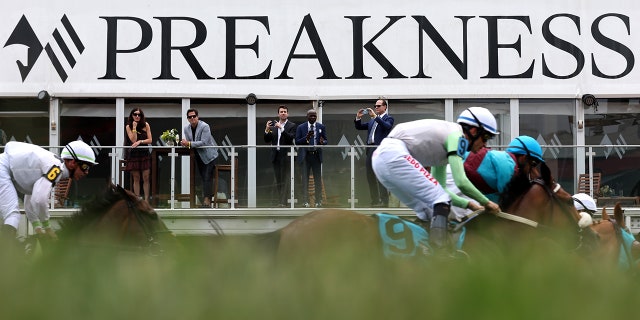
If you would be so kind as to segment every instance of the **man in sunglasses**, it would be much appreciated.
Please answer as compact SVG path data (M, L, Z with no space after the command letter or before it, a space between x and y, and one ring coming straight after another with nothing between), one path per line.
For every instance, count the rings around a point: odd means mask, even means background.
M420 220L431 221L429 239L431 245L439 255L452 249L448 242L447 227L451 204L458 207L467 208L475 211L484 208L489 212L496 213L501 211L500 207L481 193L466 177L463 165L463 156L467 151L476 152L486 146L486 141L498 133L495 117L488 109L480 107L472 107L462 112L456 123L434 119L427 119L408 122L397 125L382 142L373 154L372 159L373 170L380 181L401 201L415 212ZM466 195L478 203L463 198L450 191L446 185L446 165L450 163L454 184Z
M0 156L0 210L4 223L0 229L0 235L7 241L15 241L20 218L18 192L24 195L24 207L27 219L31 222L36 233L56 239L56 235L49 222L49 201L51 192L56 182L63 178L70 178L74 180L79 180L88 174L91 167L97 164L94 151L85 143L81 141L72 141L63 148L60 156L33 144L12 141L7 143L4 151Z

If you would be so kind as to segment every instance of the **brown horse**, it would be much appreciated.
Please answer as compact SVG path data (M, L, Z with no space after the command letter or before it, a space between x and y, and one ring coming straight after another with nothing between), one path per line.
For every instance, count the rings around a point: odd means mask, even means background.
M631 239L631 234L627 231L626 222L624 218L624 211L619 203L615 203L613 219L609 216L605 207L602 210L602 219L594 222L591 228L599 236L599 245L595 251L590 256L595 263L602 264L606 267L617 266L624 270L630 270L637 271L639 266L638 261L640 258L640 242Z
M499 253L507 252L512 253L528 249L537 250L560 249L569 252L593 247L592 243L596 241L595 235L580 228L578 222L581 218L573 205L571 195L567 192L554 180L548 167L543 162L538 170L532 171L532 174L519 174L514 176L500 199L500 206L507 214L491 215L483 214L475 218L475 222L467 224L468 233L467 237L468 245L465 250L490 252ZM538 176L532 180L531 176ZM585 247L585 243L591 244Z
M176 239L148 202L140 199L131 192L111 184L106 189L104 193L84 205L81 210L60 221L60 227L57 233L59 240L45 245L45 251L49 247L60 247L64 250L69 245L75 248L88 248L100 250L141 252L152 255L158 255L168 248L175 245Z
M578 225L580 217L574 207L570 194L565 191L553 180L549 168L542 164L540 178L531 181L529 175L521 174L514 177L502 198L501 207L511 213L498 215L480 214L465 224L466 232L463 249L473 255L489 247L497 249L501 252L510 251L510 247L527 244L534 240L543 239L570 249L580 248L584 234ZM325 210L312 212L295 220L285 227L275 232L279 237L278 257L303 261L315 257L320 253L346 249L348 253L369 254L381 251L382 241L381 230L391 230L389 238L407 240L415 237L408 227L409 221L400 227L397 222L391 222L381 229L378 223L378 219L351 211L335 210ZM402 250L421 245L415 245L410 241L405 241Z

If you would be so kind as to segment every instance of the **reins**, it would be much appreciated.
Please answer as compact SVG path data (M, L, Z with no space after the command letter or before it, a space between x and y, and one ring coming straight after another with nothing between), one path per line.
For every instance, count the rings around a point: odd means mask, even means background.
M160 233L169 233L172 231L162 231L152 230L152 227L148 225L145 221L145 217L143 217L143 214L137 207L141 199L134 201L129 197L127 195L121 187L117 186L118 190L122 195L127 204L128 212L133 214L137 221L139 225L145 234L146 238L146 245L142 247L147 250L147 254L154 256L162 255L164 251L161 247L159 242L156 238L156 235Z

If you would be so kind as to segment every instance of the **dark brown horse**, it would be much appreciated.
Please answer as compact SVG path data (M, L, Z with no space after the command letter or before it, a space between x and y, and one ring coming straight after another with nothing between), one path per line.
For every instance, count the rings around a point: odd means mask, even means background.
M633 240L631 235L627 230L623 210L620 203L615 204L613 218L608 215L606 208L602 208L602 219L594 222L591 228L599 236L599 245L595 251L591 254L592 261L606 268L617 266L621 269L628 270L638 271L638 259L640 259L640 242Z
M48 247L60 247L64 250L70 246L74 248L88 248L96 250L123 251L141 252L146 254L155 255L163 253L167 248L175 246L177 240L148 202L140 199L131 192L126 190L119 186L109 185L103 194L98 196L93 200L83 205L80 211L60 221L60 227L57 233L59 241L44 244L44 252Z
M564 248L576 249L582 246L583 233L578 224L580 217L573 206L571 195L564 190L552 178L549 168L542 164L540 178L531 181L528 174L515 176L502 198L501 207L510 214L499 215L481 214L465 224L465 241L462 248L473 256L477 252L492 248L504 252L535 241L542 240ZM357 254L380 255L382 243L381 229L376 218L351 211L325 209L312 212L295 220L285 227L275 232L279 237L278 256L282 259L305 261L314 257L321 253L342 250ZM390 238L407 240L414 237L407 226L399 226L397 222L391 222L386 230L391 230ZM415 246L408 241L402 250ZM417 255L422 251L416 250Z

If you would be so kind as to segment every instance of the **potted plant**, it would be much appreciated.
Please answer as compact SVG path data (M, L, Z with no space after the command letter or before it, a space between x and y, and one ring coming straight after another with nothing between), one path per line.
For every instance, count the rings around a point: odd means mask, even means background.
M163 132L160 138L165 144L169 146L173 146L179 143L179 136L178 131L174 128L175 129L166 130Z

